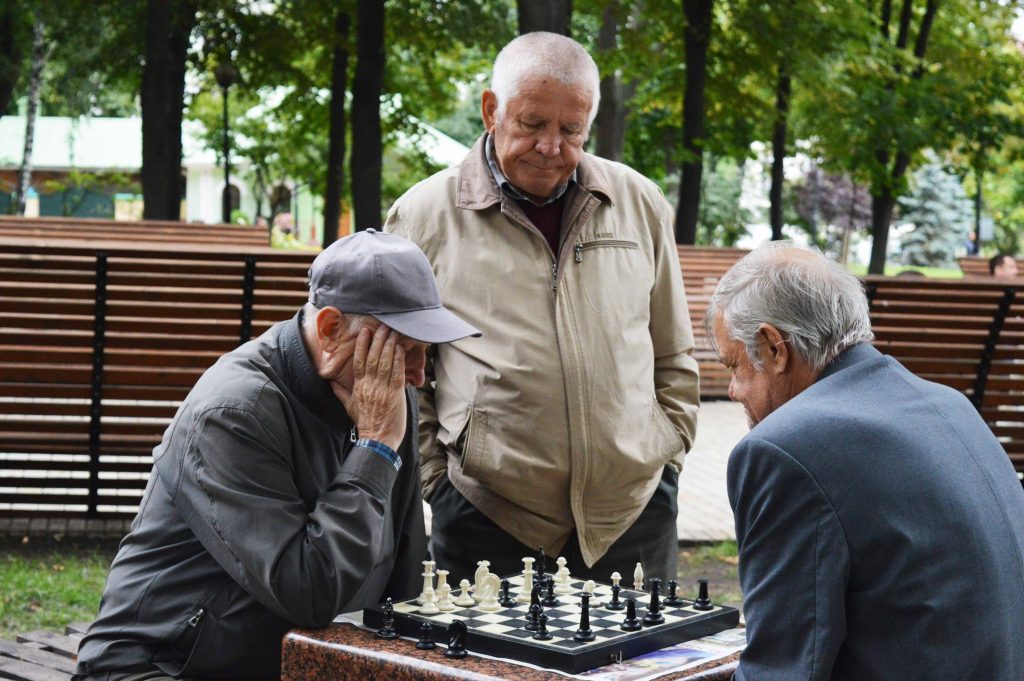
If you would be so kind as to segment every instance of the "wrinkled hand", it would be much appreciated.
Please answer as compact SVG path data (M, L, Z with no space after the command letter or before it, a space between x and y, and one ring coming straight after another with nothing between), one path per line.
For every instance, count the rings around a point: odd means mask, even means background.
M362 328L357 338L352 362L354 382L351 394L345 405L349 414L355 421L359 437L379 441L397 451L405 435L407 416L405 393L405 351L398 343L399 334L382 323L374 333Z

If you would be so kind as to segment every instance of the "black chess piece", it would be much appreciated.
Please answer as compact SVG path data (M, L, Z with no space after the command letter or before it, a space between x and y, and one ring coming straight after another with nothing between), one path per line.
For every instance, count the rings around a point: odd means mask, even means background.
M527 623L524 628L529 631L536 631L539 625L539 617L542 612L542 608L538 603L530 605L527 615L526 614Z
M624 605L620 599L620 595L621 587L614 583L611 588L612 594L612 598L610 602L604 606L608 609L616 611L624 609Z
M545 582L546 556L543 547L539 547L538 556L536 561L537 569L533 577L534 583L543 585Z
M580 595L581 617L579 627L573 637L574 641L587 642L595 640L596 636L590 626L589 614L590 608L589 602L590 594L584 593Z
M420 638L415 645L417 649L424 650L431 650L436 648L436 644L433 642L432 637L431 625L427 622L423 622L420 627L421 629Z
M447 633L448 646L445 655L446 658L460 659L465 658L468 654L465 647L465 641L467 633L467 626L461 621L455 620L448 626Z
M540 609L540 590L541 590L539 585L534 585L531 590L530 609L536 604ZM526 618L528 622L531 621L531 617L529 611L527 612Z
M382 627L376 634L378 638L390 640L398 638L398 633L393 627L394 622L393 613L393 605L392 600L389 596L386 600L383 607L383 616Z
M677 589L678 585L677 581L673 579L668 581L669 589L669 596L663 600L663 604L668 606L677 607L684 605L684 600L677 595Z
M704 611L712 610L713 606L709 598L708 589L708 579L701 579L698 581L699 585L698 597L694 602L693 607L695 610Z
M538 640L549 640L553 638L552 634L547 629L546 625L548 618L546 614L540 613L538 620L538 627L532 638Z
M554 580L552 576L547 576L545 582L544 582L546 594L543 600L540 602L543 607L557 607L560 603L555 592Z
M650 581L650 598L648 606L648 610L643 619L644 626L650 626L663 623L665 621L664 617L661 613L660 588L660 580L653 577Z
M636 616L636 601L632 598L626 598L626 616L624 621L620 626L621 629L625 631L639 631L642 627L640 620Z
M507 579L502 579L501 584L498 601L501 606L506 607L512 607L516 605L516 599L510 594L510 581Z

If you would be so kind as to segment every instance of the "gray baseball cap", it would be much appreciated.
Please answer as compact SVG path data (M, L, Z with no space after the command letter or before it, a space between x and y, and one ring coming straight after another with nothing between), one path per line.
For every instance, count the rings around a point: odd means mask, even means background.
M369 229L337 240L315 258L309 271L309 302L318 308L332 306L345 313L369 315L409 338L426 343L445 343L481 333L445 308L442 303L433 272L426 257L414 243L398 236Z

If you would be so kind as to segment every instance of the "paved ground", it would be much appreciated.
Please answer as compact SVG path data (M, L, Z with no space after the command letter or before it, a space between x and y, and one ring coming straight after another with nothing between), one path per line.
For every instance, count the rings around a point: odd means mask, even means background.
M726 464L732 448L748 431L746 419L741 405L728 401L708 401L703 403L698 420L697 438L692 450L688 453L680 480L678 529L680 541L721 541L735 538L733 519L726 492Z

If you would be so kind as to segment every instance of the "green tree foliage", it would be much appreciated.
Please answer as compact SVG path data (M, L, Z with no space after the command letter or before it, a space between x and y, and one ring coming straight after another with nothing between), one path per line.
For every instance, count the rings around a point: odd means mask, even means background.
M900 263L918 266L954 266L958 251L962 250L972 223L972 206L958 178L944 170L940 165L932 163L921 167L914 175L911 195L900 198L901 221L913 226L910 232L902 236L899 257Z
M754 218L749 210L741 206L740 200L742 192L745 164L738 164L730 159L718 159L710 158L702 178L702 192L698 222L697 242L703 245L711 245L734 246L740 239L748 234L746 226Z

